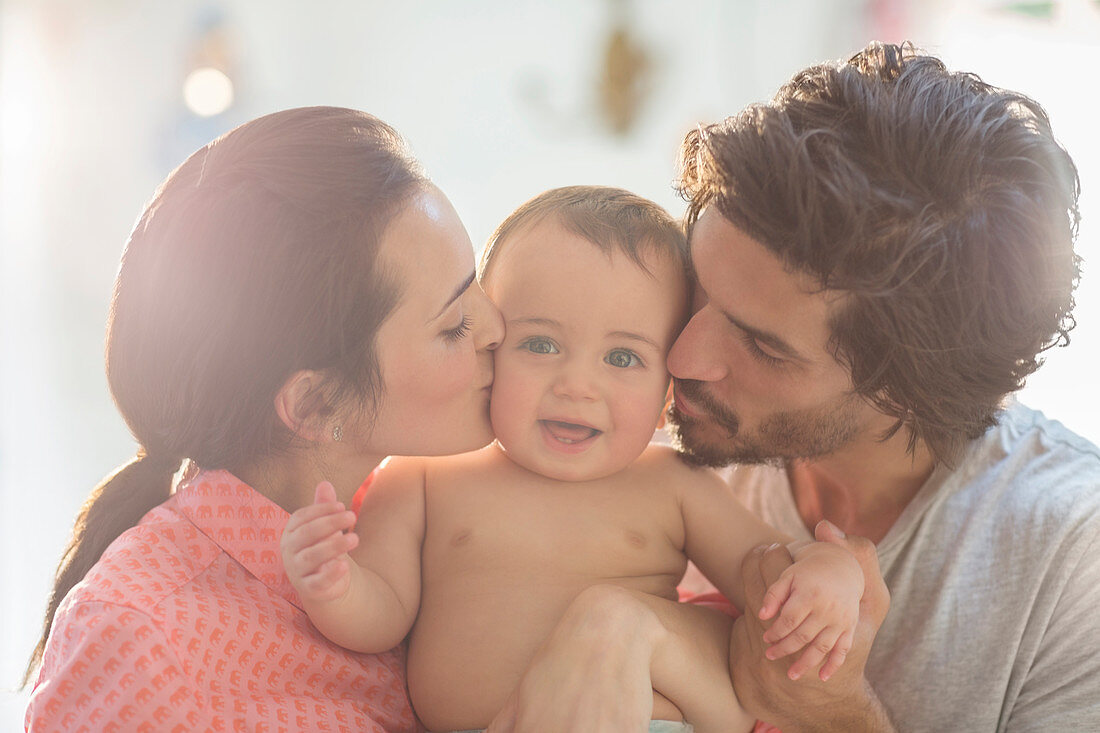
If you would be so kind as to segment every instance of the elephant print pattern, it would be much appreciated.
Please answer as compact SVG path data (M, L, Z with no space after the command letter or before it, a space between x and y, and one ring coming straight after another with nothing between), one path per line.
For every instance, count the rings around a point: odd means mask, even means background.
M289 514L226 471L202 472L115 541L81 583L71 591L59 609L24 723L30 731L295 731L365 731L375 733L420 732L405 691L404 648L373 656L350 652L330 643L312 627L283 571L278 544Z

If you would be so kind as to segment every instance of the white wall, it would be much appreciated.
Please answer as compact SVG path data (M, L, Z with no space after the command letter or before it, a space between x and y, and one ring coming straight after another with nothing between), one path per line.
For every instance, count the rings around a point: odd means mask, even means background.
M671 190L677 146L686 130L768 96L795 70L810 63L851 53L884 28L864 19L863 3L855 0L646 0L633 3L633 28L652 59L651 95L635 130L624 139L607 134L593 108L600 44L607 30L612 2L515 0L390 2L318 0L307 5L289 0L149 3L138 0L0 0L0 409L0 536L3 634L0 643L0 687L13 687L37 633L53 568L83 497L102 476L133 453L134 445L108 397L102 366L103 325L117 257L134 220L157 182L190 151L234 124L275 109L310 104L344 105L369 110L398 127L461 213L476 244L483 242L496 223L522 200L550 186L584 182L620 185L650 196L678 214L684 209ZM1084 17L1025 23L974 12L959 16L956 3L886 3L909 13L904 26L917 42L942 53L950 66L975 70L997 83L1026 90L1048 106L1060 136L1080 164L1085 211L1080 250L1089 259L1096 249L1100 158L1093 132L1096 102L1073 89L1098 56L1094 2L1065 2ZM1085 275L1075 342L1033 379L1029 399L1095 440L1100 439L1100 410L1087 379L1100 365L1099 287ZM223 119L204 123L185 112L178 92L197 38L196 27L220 8L236 62L237 104ZM0 709L1 727L14 730L21 722L22 696L7 695ZM1067 74L1059 56L1078 60Z

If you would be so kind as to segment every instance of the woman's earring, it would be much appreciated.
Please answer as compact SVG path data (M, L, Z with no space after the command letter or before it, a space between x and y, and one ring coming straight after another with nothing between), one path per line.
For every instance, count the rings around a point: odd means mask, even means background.
M332 437L335 442L341 442L343 435L343 431L341 426L338 425L333 428Z

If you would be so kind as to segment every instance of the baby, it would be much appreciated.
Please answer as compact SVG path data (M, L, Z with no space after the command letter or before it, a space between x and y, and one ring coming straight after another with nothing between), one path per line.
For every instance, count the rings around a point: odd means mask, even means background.
M413 706L428 730L483 729L499 711L534 655L578 592L596 584L611 584L674 601L689 557L734 604L744 607L740 563L751 547L790 540L743 509L715 473L685 465L669 447L649 444L663 413L669 382L665 356L690 314L687 248L679 226L656 204L616 188L571 187L549 191L524 204L499 227L481 259L480 283L505 316L506 337L497 350L490 412L497 442L481 450L459 456L389 460L366 495L356 526L327 483L318 487L318 502L295 513L284 533L283 552L288 574L315 626L335 643L367 653L392 648L409 634L408 683ZM852 554L828 542L791 545L795 562L775 584L760 615L788 617L803 639L815 639L792 669L793 676L824 661L822 679L837 669L851 644L864 578ZM748 731L754 722L737 704L724 655L715 655L694 669L689 692L654 690L653 730ZM729 619L699 608L700 648L728 650ZM802 648L793 631L782 639L765 636L779 657Z

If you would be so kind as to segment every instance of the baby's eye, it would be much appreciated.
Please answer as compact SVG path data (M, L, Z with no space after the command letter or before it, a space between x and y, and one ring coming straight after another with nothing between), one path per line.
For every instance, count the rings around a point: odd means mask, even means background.
M640 358L634 353L625 349L616 349L609 352L605 358L606 363L619 368L625 368L642 365Z
M559 352L556 346L550 339L542 337L534 337L524 341L520 347L535 354L554 354Z

